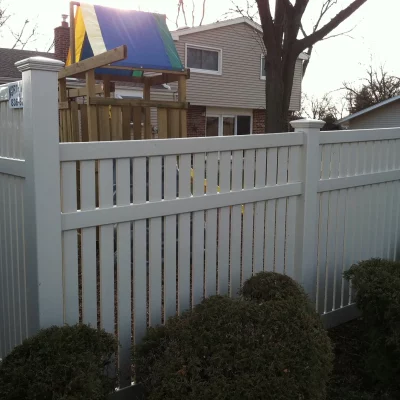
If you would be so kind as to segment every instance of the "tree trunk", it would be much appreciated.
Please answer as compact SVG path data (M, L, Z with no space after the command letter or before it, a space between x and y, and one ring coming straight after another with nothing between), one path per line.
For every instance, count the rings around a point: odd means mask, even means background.
M290 101L292 90L296 59L287 58L284 62L277 58L275 59L266 59L266 84L265 88L266 98L266 118L265 123L266 133L273 133L286 132L288 129L288 121Z
M284 85L281 73L281 61L278 59L270 59L267 54L266 59L266 82L265 86L266 104L265 127L266 133L276 133L284 131L284 119L282 111L284 96Z

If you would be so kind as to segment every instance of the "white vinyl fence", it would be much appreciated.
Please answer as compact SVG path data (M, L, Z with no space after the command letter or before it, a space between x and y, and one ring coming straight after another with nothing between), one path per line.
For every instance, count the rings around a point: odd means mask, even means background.
M130 384L130 346L140 341L148 327L164 323L167 318L190 308L207 296L218 294L235 296L245 279L260 271L274 271L287 274L303 285L328 327L352 319L356 315L351 288L341 275L353 262L372 257L398 259L400 182L400 129L320 132L321 121L294 121L295 133L230 137L112 142L58 143L56 72L57 64L41 60L40 69L31 58L22 64L24 92L23 136L24 162L0 153L0 207L1 237L17 232L19 247L11 240L1 243L0 274L8 278L1 282L0 307L3 311L0 332L0 357L4 356L25 337L40 328L55 324L85 322L116 334L121 344L118 360L122 387ZM18 209L1 195L11 193L7 181L21 179L18 187L24 194ZM0 138L12 136L9 127L14 124L1 125ZM44 81L48 89L44 92L36 90ZM0 102L1 118L7 112ZM25 334L14 334L22 325ZM12 225L15 218L22 223Z

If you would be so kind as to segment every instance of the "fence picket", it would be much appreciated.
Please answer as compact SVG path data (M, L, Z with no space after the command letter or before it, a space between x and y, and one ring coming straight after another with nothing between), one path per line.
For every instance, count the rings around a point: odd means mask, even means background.
M180 214L178 218L178 232L179 236L178 243L178 300L178 312L180 313L186 310L190 307L190 272L191 268L190 261L190 246L191 242L190 231L190 221L191 217L190 213ZM191 154L184 154L179 157L179 198L187 198L191 196L191 180L190 176L191 162Z
M164 265L164 320L174 315L177 310L177 268L177 218L175 214L170 216L166 216L164 220ZM177 195L177 156L166 156L164 159L164 199L169 200L176 199Z
M241 283L240 279L241 275L241 254L242 244L241 238L242 220L241 205L236 205L231 207L231 228L230 226L231 234L230 252L231 274L230 285L231 291L231 295L234 296L238 293ZM232 191L238 191L242 190L243 152L239 150L232 153Z
M217 286L217 233L218 209L213 209L206 212L206 228L205 239L206 243L205 250L205 296L207 297L216 294ZM207 168L206 172L207 180L207 195L217 194L218 178L218 152L207 153Z
M285 274L295 279L295 268L298 268L295 258L296 234L296 229L297 209L298 199L292 196L287 199L286 232L285 261ZM300 153L301 148L298 146L293 146L289 148L288 175L288 183L293 183L301 180L299 171L300 167L301 154Z
M267 201L266 207L266 211L265 234L265 247L264 266L264 270L271 271L275 271L275 237L276 229L275 231L276 219L276 199ZM277 148L272 148L267 150L267 186L275 186L277 181L277 169L278 153Z
M15 191L16 217L15 221L17 233L16 247L17 253L17 270L19 280L16 284L18 288L20 305L21 342L27 338L28 331L27 330L27 314L26 305L27 301L26 294L26 277L24 243L23 197L24 180L17 178L15 180ZM1 232L0 234L0 242L1 240ZM0 280L1 278L1 272L0 274ZM0 262L1 264L1 257Z
M149 255L149 317L151 326L155 326L161 324L162 316L161 296L162 270L162 217L150 218ZM160 201L162 193L162 157L151 157L149 160L149 201Z
M253 272L255 273L263 271L264 267L264 254L265 212L265 201L255 203L254 220L254 249ZM257 188L265 187L266 183L266 149L257 149L256 153L255 186Z
M93 326L97 326L97 287L96 283L97 279L96 274L97 261L96 256L96 227L92 227L82 229L81 236L82 268L82 321ZM83 161L80 163L81 181L80 191L81 207L81 211L95 209L95 161Z
M117 287L118 293L117 297L118 305L118 337L121 348L120 354L118 359L120 372L120 384L122 387L130 384L130 359L128 350L132 346L131 339L131 264L131 222L118 223L117 232ZM130 204L130 159L118 159L116 163L116 187L117 205L120 206Z
M395 239L395 217L396 213L395 194L395 182L391 182L390 185L389 206L389 210L388 231L389 237L387 251L387 259L393 260L394 255ZM397 155L395 151L396 149L396 140L391 140L389 146L389 153L388 170L396 170Z
M63 231L63 260L64 282L64 321L68 324L76 324L79 320L79 301L78 284L79 280L78 275L78 238L76 230ZM61 164L61 180L62 212L77 212L77 187L76 162L65 162Z
M275 271L283 274L285 271L285 247L286 225L286 216L287 198L281 198L276 201L276 223L275 246ZM288 148L282 146L278 151L278 161L277 184L282 185L287 183L288 165Z
M392 244L394 236L394 232L392 228L392 223L394 219L393 216L394 216L393 200L394 195L393 192L393 182L387 183L387 204L386 202L387 210L385 227L386 235L385 248L384 259L391 259L392 251Z
M249 203L244 205L243 222L243 239L242 262L242 280L241 284L252 275L253 269L253 257L254 213L254 203ZM255 184L254 182L255 178L255 150L246 150L244 153L244 189L253 189Z
M230 266L229 259L230 249L229 244L231 231L230 222L230 207L224 207L219 209L218 234L218 294L225 295L229 293L230 285ZM220 193L227 193L230 191L231 183L231 151L220 152L220 160L219 179Z
M385 193L384 211L383 220L383 229L382 258L387 259L389 254L390 244L391 239L390 232L390 223L392 216L392 206L391 208L392 200L392 193L391 189L392 185L392 182L387 182L384 187ZM388 171L392 170L393 158L392 145L392 141L385 141L385 159L384 170Z
M139 344L146 330L147 326L147 254L147 238L146 220L138 220L133 223L133 301L134 313L133 311L134 320L133 324L134 328L134 343ZM132 160L133 182L133 204L140 204L146 202L146 157L139 157Z
M6 175L1 174L0 196L1 202L3 206L0 210L1 216L4 223L0 225L0 229L3 229L2 236L2 251L0 255L2 258L2 265L3 269L2 278L2 295L4 296L3 323L4 332L3 335L3 354L6 355L12 349L11 344L11 335L10 310L10 295L9 278L8 280L9 273L8 248L8 236L6 220L8 212L6 191L8 178Z
M318 245L317 280L317 310L321 313L326 312L326 296L327 262L327 248L328 226L329 198L329 192L322 192L319 197L320 202L319 209ZM321 179L328 179L330 173L331 145L323 145L321 153Z
M365 207L363 212L365 216L363 219L363 228L362 226L363 235L362 239L363 245L362 258L366 259L370 258L371 254L371 250L373 245L371 242L372 238L371 211L372 207L371 194L372 185L364 186ZM366 150L365 161L365 166L364 173L368 174L372 173L373 151L373 144L371 141L366 143L365 152Z
M193 213L192 232L193 230L192 269L192 286L193 284L192 293L192 304L195 305L202 301L204 294L204 262L205 228L205 215L204 211L198 211ZM205 170L205 153L199 153L194 155L194 171L193 194L195 196L204 196L205 186L204 188Z
M5 234L1 225L0 227L0 358L5 357L6 353L6 329L7 321L5 317L6 309L6 290L5 286L6 278L5 280L7 266L3 261L4 254L5 238ZM3 174L0 174L0 218L3 218L3 200L2 196L4 176ZM0 135L0 146L2 141L2 135ZM2 128L2 121L0 121L0 128ZM0 112L1 110L1 102L0 104ZM0 156L2 153L0 149Z
M331 312L333 309L335 274L335 259L337 232L337 220L338 198L338 191L333 191L329 193L328 230L327 266L326 287L326 312ZM340 145L333 145L331 151L330 179L339 177Z
M5 188L6 188L5 195L5 199L6 209L9 211L6 213L5 224L7 227L8 234L7 241L7 262L9 267L8 272L8 288L9 320L10 331L9 335L10 343L12 349L16 344L15 320L15 310L14 281L13 250L13 240L12 236L13 224L12 218L13 200L11 196L12 177L7 177ZM11 145L12 139L10 135L9 142L10 146L9 150L9 154L11 154Z
M348 188L349 214L349 228L348 251L348 261L346 267L347 270L355 261L356 259L356 254L355 248L357 241L357 215L358 209L356 192L356 188ZM350 145L349 156L349 176L353 176L357 175L358 155L358 143L353 143ZM351 293L352 289L351 286L351 282L345 281L344 290L343 289L344 306L350 305Z
M333 309L339 309L341 306L342 298L343 276L344 267L345 247L346 215L347 201L347 188L339 191L338 195L337 216L336 244L335 259L334 293L333 305ZM339 177L346 177L348 172L349 150L349 145L347 144L340 145L339 164Z
M101 327L108 332L114 332L115 328L114 313L114 260L114 229L113 225L100 226L99 238L100 272L100 305ZM99 208L108 208L113 206L113 160L99 160Z

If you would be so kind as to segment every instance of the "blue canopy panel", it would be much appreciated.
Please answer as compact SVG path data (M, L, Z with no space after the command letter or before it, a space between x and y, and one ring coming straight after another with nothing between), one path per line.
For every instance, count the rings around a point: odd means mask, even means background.
M77 11L75 21L75 38L76 58L77 62L123 45L127 45L127 58L111 65L132 68L178 71L184 71L184 67L179 57L171 35L166 24L165 16L132 10L122 10L100 6L81 3ZM124 76L132 76L132 71L104 68L100 68L95 72ZM66 64L70 64L70 56Z

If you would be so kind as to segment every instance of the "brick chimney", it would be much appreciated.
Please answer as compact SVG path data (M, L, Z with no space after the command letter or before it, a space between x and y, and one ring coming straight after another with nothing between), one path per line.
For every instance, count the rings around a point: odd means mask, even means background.
M63 14L62 19L61 26L54 29L54 48L55 58L61 61L66 62L67 57L69 48L70 40L70 29L67 20L68 15Z

